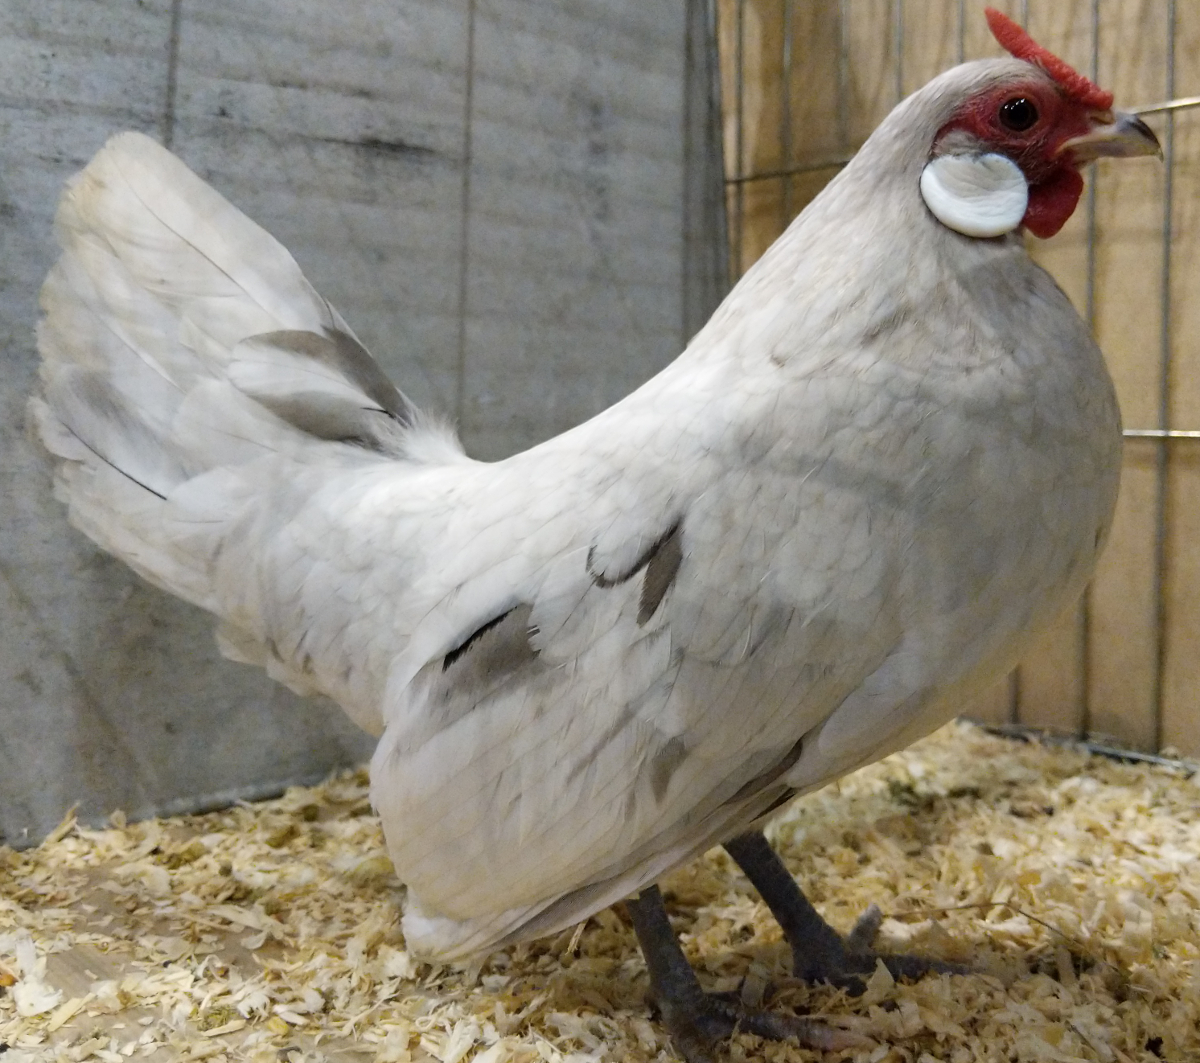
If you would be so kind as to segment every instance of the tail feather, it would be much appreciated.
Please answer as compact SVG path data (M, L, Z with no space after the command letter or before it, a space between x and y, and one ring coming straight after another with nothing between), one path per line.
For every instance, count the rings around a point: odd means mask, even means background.
M136 362L147 366L185 391L192 383L211 374L201 356L182 342L180 321L171 309L150 295L98 238L78 242L59 259L44 282L40 298L43 316L39 326L39 346L43 359L43 379L61 364L82 365L102 370L124 370Z
M150 370L120 376L80 366L63 366L44 386L45 400L64 424L93 455L100 457L147 490L162 498L175 486L200 471L187 453L170 435L172 416L181 399L177 389Z
M71 522L101 548L118 557L141 576L162 589L213 612L221 611L209 577L207 551L180 550L180 543L164 533L165 506L163 501L111 465L80 462L63 465L56 476L56 493L68 506Z
M55 221L63 253L42 287L40 337L42 394L30 400L31 423L49 451L64 461L55 484L78 528L153 582L220 615L223 610L213 583L212 564L226 538L252 523L253 508L264 504L263 478L300 466L319 475L365 459L441 463L468 461L453 434L423 416L389 380L336 311L311 287L289 252L160 146L138 133L116 135L67 187ZM227 616L227 645L243 658L260 659L252 638Z
M353 335L336 329L329 336L287 329L251 337L238 345L228 369L229 379L244 393L291 424L320 439L356 442L388 453L403 435L395 430L411 429L420 419L420 414L387 377Z
M69 184L56 220L60 243L71 254L77 241L100 237L141 287L179 316L191 318L228 351L244 336L280 329L315 331L337 326L334 313L303 276L293 257L270 235L235 208L170 153L142 134L124 133L113 137L83 172Z

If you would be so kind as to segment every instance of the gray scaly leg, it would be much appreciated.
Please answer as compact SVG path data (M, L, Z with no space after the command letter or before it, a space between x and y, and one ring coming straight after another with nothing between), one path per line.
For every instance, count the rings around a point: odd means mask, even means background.
M927 973L966 973L969 969L958 965L906 955L877 955L870 947L882 922L881 911L873 904L860 919L845 940L823 919L804 895L762 832L755 831L740 835L725 844L726 849L753 884L779 924L792 950L794 977L810 982L827 982L860 993L865 986L861 975L869 975L880 958L896 979L913 980Z
M737 1029L775 1040L794 1039L804 1047L831 1050L859 1047L870 1043L855 1034L803 1018L747 1009L720 996L704 992L686 959L671 927L658 886L650 886L636 897L625 902L648 968L651 990L676 1049L687 1063L713 1063L712 1049Z

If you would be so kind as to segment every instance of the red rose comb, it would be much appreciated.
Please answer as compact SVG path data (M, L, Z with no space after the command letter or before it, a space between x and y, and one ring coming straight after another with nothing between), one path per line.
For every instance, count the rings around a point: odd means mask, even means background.
M990 29L998 43L1015 58L1038 65L1057 82L1068 97L1085 106L1100 110L1112 108L1113 94L1100 88L1065 62L1034 41L1019 25L1003 13L989 7L985 11L985 17Z

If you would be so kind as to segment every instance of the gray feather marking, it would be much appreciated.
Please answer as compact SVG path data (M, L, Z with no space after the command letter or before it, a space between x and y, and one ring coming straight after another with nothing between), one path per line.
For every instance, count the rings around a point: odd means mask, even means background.
M772 767L747 781L729 798L726 804L736 804L764 790L786 773L799 759L803 751L804 738L800 738Z
M795 789L788 787L766 807L761 810L758 814L758 819L762 820L770 816L777 810L788 803L793 800L797 793Z
M648 561L639 602L638 625L645 625L654 615L678 573L683 558L681 522L677 522L664 539L660 540Z
M339 442L355 443L373 449L380 449L377 433L373 431L369 419L372 415L378 419L379 413L349 406L339 398L333 398L318 391L294 393L286 397L255 396L255 400L294 427L318 439Z
M405 427L411 427L414 421L414 408L411 403L388 378L367 350L353 336L334 328L330 337L304 330L282 330L253 336L254 340L305 356L333 368L357 387L386 413Z
M662 802L674 773L687 758L686 746L682 737L676 736L671 739L654 754L650 764L651 787L657 801Z
M514 671L537 658L539 652L529 643L533 629L530 623L532 607L524 604L510 609L480 626L443 657L442 668L444 673L466 656L474 673L482 680L491 679Z
M630 568L614 577L607 577L594 569L595 547L590 548L587 560L587 568L597 586L607 589L628 581L643 569L647 569L639 602L638 623L643 626L655 613L675 578L683 559L682 542L682 518L680 518L641 555L637 558Z

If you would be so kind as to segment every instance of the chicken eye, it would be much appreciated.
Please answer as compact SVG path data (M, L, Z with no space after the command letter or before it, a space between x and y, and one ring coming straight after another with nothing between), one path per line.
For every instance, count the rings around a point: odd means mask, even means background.
M1038 119L1038 111L1034 104L1028 99L1024 97L1015 97L1004 102L999 109L999 119L1002 125L1013 132L1023 132L1029 129Z

